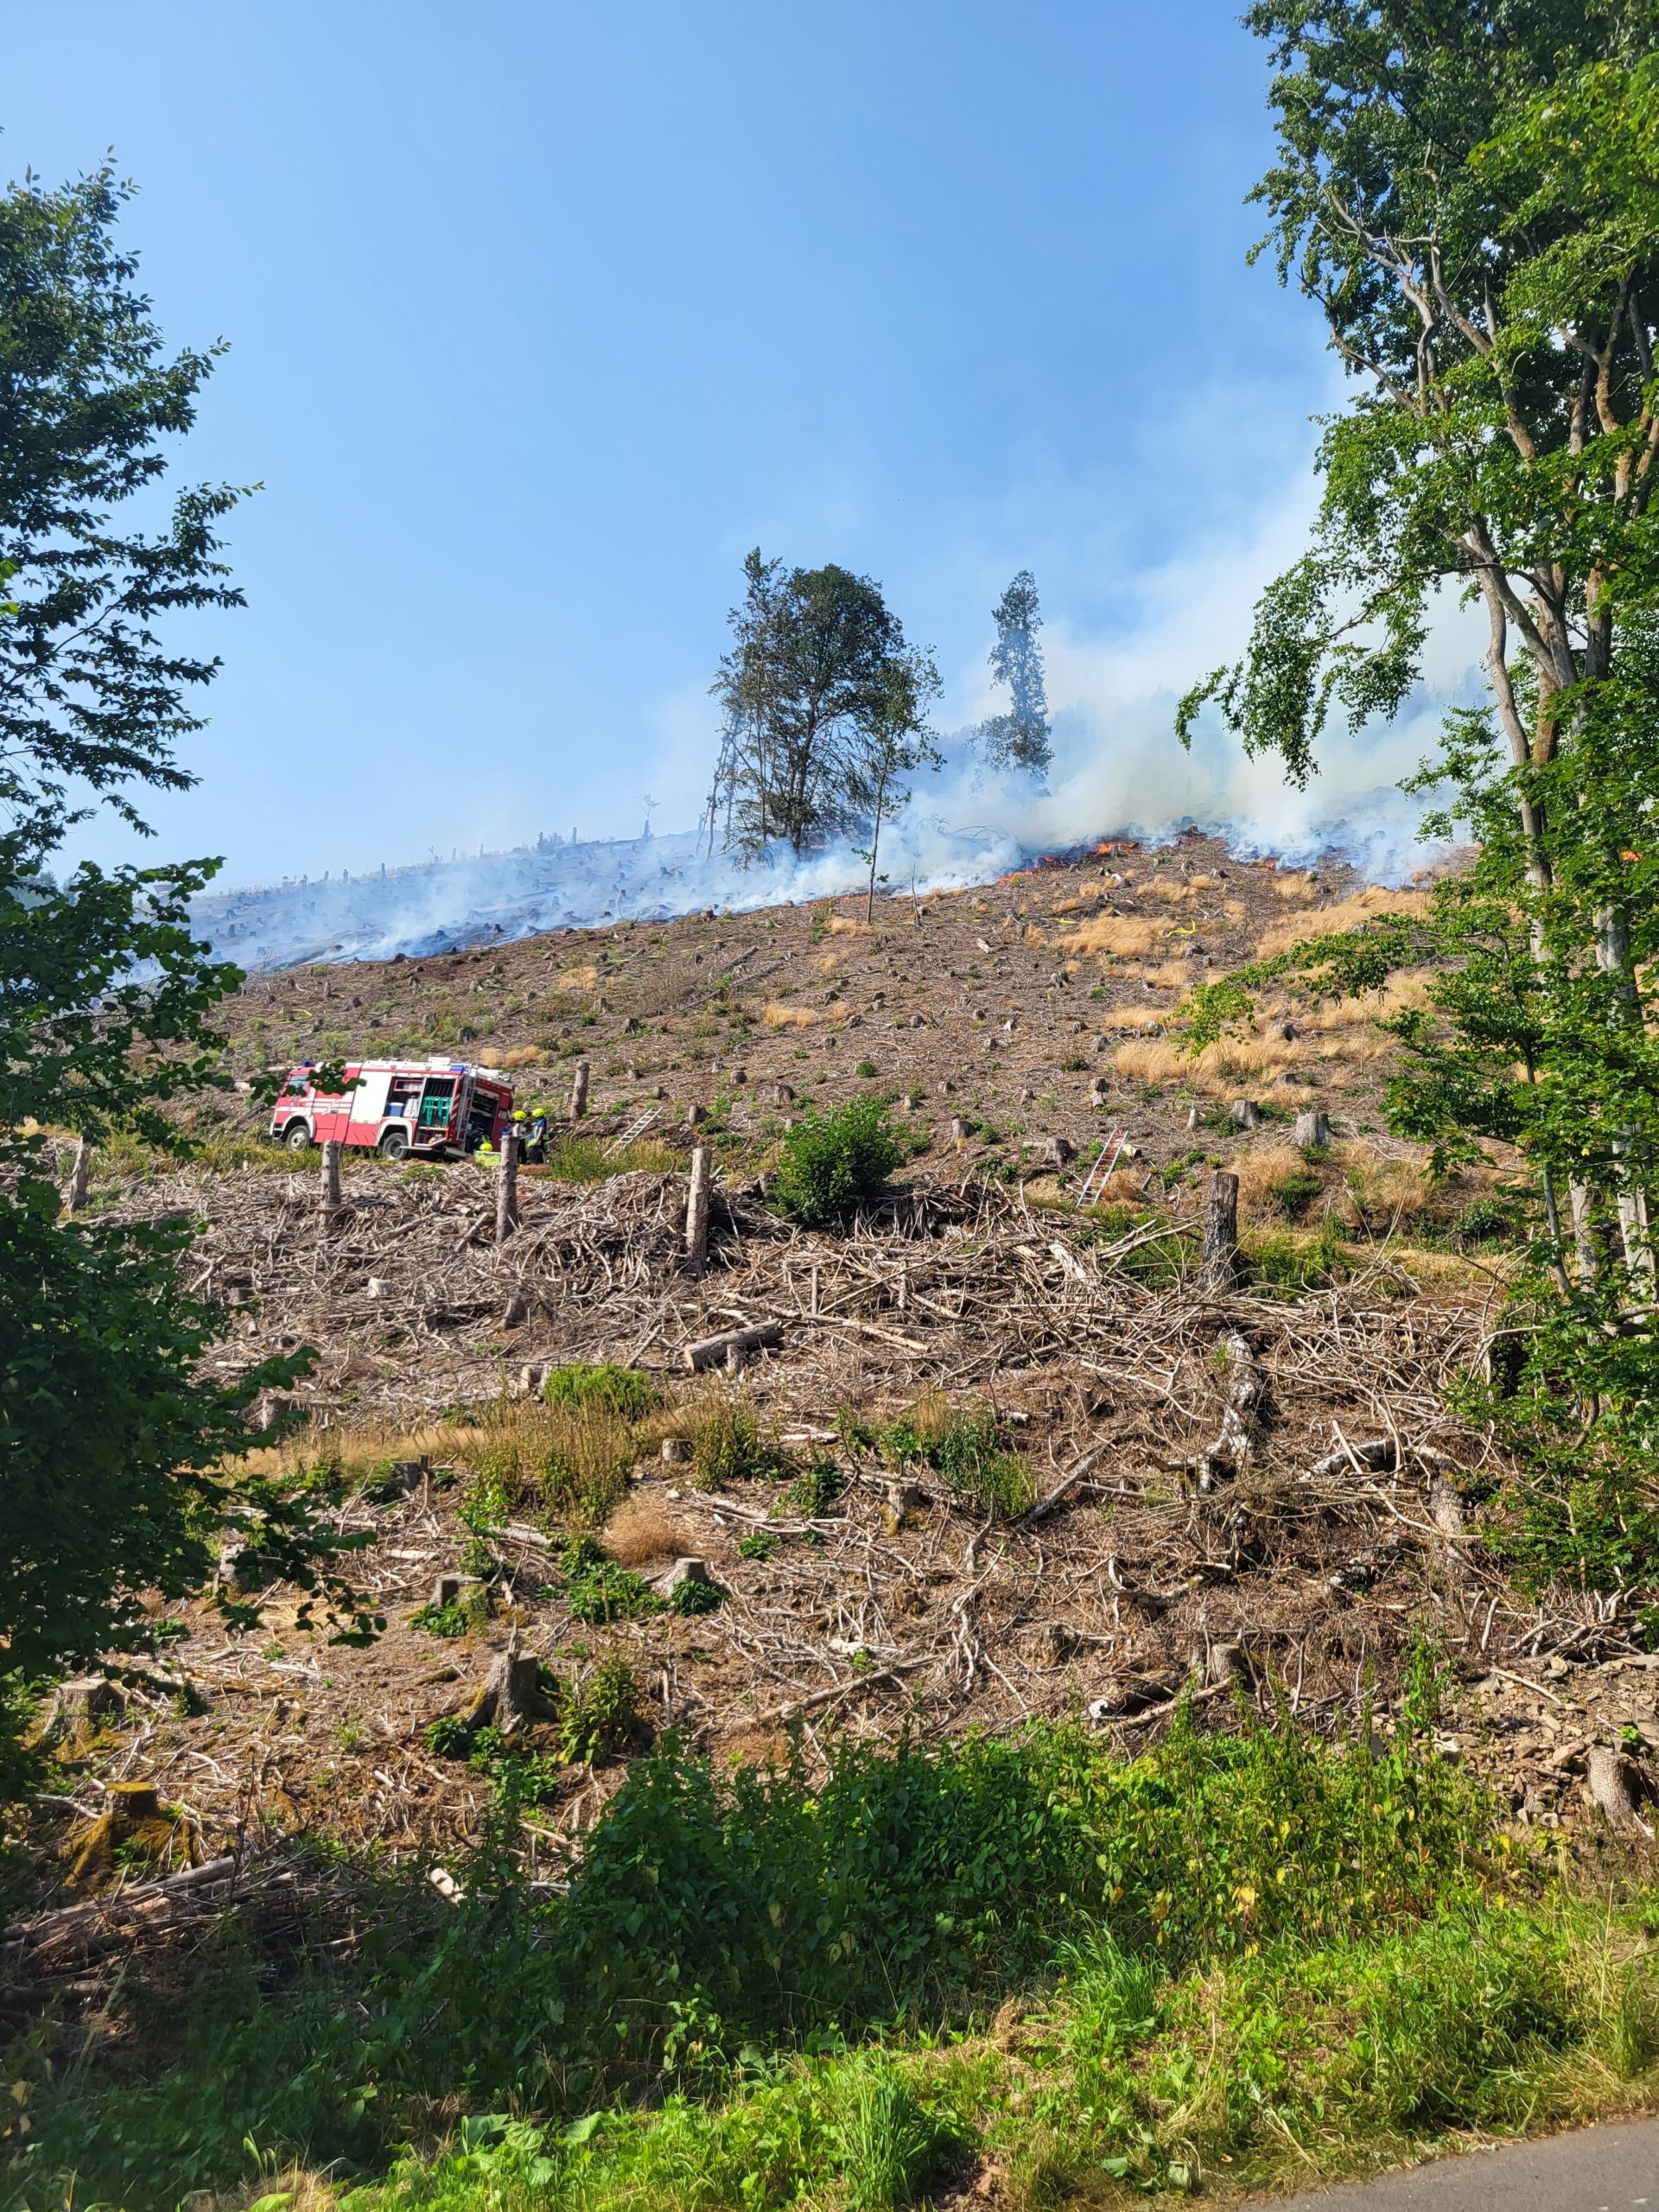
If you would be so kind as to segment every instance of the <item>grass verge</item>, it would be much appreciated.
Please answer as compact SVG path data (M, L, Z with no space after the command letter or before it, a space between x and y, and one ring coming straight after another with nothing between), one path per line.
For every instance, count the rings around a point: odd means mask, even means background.
M671 1741L639 1763L585 1845L567 1893L535 1905L516 1878L514 1759L502 1758L492 1829L450 1907L420 1881L356 1869L372 1897L359 1941L258 1955L232 1932L195 1961L188 2005L126 1982L102 2043L40 2029L16 2047L8 2205L153 2206L346 2203L356 2212L422 2208L894 2208L977 2174L995 2201L1029 2211L1362 2169L1471 2130L1497 2134L1638 2105L1659 2094L1658 1897L1635 1884L1592 1901L1516 1857L1478 1787L1427 1749L1431 1681L1392 1745L1319 1743L1291 1726L1207 1737L1184 1719L1156 1752L1127 1762L1072 1727L1036 1727L1018 1740L841 1746L816 1783L798 1760L722 1775Z

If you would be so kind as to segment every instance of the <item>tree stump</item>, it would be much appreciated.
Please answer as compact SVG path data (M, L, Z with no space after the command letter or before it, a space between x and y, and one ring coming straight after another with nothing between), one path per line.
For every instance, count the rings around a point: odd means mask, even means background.
M570 1102L570 1116L573 1121L578 1121L587 1116L590 1075L589 1064L585 1058L577 1062L574 1074Z
M497 1244L505 1243L518 1225L519 1218L518 1182L519 1137L516 1130L509 1129L503 1136L497 1186L495 1235Z
M124 1716L127 1700L119 1688L101 1675L89 1675L62 1682L54 1693L50 1713L50 1726L72 1732L81 1726L94 1727L103 1719Z
M512 1736L537 1723L556 1718L556 1707L541 1689L538 1660L519 1651L516 1630L505 1650L496 1656L485 1683L465 1717L469 1731L493 1725L504 1736Z
M1316 1109L1299 1113L1294 1128L1294 1141L1297 1147L1306 1149L1323 1149L1329 1146L1330 1139L1330 1127L1328 1116L1324 1110Z
M1203 1287L1214 1292L1234 1288L1237 1279L1237 1203L1239 1185L1237 1176L1224 1170L1212 1173L1207 1187L1202 1235L1200 1275Z
M326 1232L333 1230L338 1224L343 1211L343 1194L341 1179L341 1161L342 1146L340 1141L330 1139L324 1141L321 1148L320 1205L322 1224Z
M78 1141L65 1197L66 1211L72 1214L85 1207L88 1192L92 1148L88 1139L83 1135Z
M1617 1832L1624 1835L1638 1834L1651 1840L1654 1828L1638 1814L1632 1792L1629 1764L1618 1750L1597 1744L1589 1748L1586 1764L1586 1785L1591 1797Z
M1261 1119L1260 1110L1254 1100L1241 1098L1231 1102L1229 1109L1229 1117L1235 1126L1243 1129L1253 1129L1259 1125Z

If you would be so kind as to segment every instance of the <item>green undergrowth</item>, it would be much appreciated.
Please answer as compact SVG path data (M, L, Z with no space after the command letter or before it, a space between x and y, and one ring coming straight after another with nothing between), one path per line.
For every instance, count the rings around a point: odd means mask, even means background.
M761 1770L717 1770L670 1738L631 1768L561 1893L524 1887L522 1811L565 1788L558 1766L473 1750L497 1785L486 1845L455 1872L462 1900L443 1904L421 1873L355 1866L357 1942L319 1921L309 1942L268 1948L241 1922L192 1959L189 2003L128 1977L117 2000L122 2032L92 2041L42 2026L12 2046L5 2206L172 2207L196 2190L225 2201L294 2164L371 2212L402 2206L896 2206L988 2158L1030 2208L1305 2163L1334 2168L1464 2127L1500 2131L1646 2094L1659 2037L1650 1953L1659 1919L1651 1894L1592 1906L1511 1853L1478 1787L1427 1748L1432 1685L1419 1685L1419 1712L1392 1743L1320 1744L1291 1725L1207 1736L1184 1717L1156 1752L1124 1762L1077 1727L1036 1726L1017 1739L839 1745L815 1781L798 1757ZM592 1753L630 1720L589 1700L592 1742L562 1745L564 1760Z

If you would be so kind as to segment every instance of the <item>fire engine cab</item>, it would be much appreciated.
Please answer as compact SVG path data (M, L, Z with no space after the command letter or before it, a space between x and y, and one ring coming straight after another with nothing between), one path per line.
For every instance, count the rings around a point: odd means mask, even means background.
M304 1063L291 1071L273 1109L270 1135L296 1152L333 1139L353 1147L374 1147L388 1158L455 1159L470 1154L484 1141L498 1147L513 1113L513 1092L507 1078L495 1071L436 1058L424 1062L369 1062L346 1065L346 1090L336 1095L319 1091L313 1080L313 1063Z

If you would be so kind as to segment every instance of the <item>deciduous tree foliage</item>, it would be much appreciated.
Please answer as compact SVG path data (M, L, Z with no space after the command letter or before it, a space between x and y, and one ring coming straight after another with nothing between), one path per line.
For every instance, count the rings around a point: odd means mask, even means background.
M216 1471L250 1436L239 1414L265 1382L293 1378L295 1362L274 1363L226 1390L197 1376L221 1317L181 1291L175 1267L192 1235L188 1223L125 1226L62 1217L40 1124L97 1135L116 1126L176 1142L163 1106L219 1077L210 1009L240 977L190 936L187 905L217 863L74 871L59 886L48 869L66 830L92 803L110 804L137 824L132 789L189 784L173 748L200 721L188 703L215 669L174 643L176 617L235 604L213 527L237 495L224 486L185 491L162 527L123 527L124 504L156 490L168 435L188 430L211 354L186 352L170 359L113 230L125 193L107 168L57 192L29 180L0 194L0 1707L61 1670L144 1646L147 1594L175 1595L200 1580L226 1516L251 1519L271 1554L313 1587L320 1582L302 1515ZM19 1774L15 1735L0 1719L0 1796Z
M745 561L746 598L730 616L734 638L711 690L723 709L722 746L711 800L711 823L723 815L727 842L756 854L781 840L798 854L868 823L892 808L892 784L927 759L925 709L938 683L930 658L912 647L874 582L833 564L810 570L765 560L757 548Z
M1261 250L1321 308L1356 396L1324 429L1322 508L1309 551L1265 591L1245 658L1209 677L1181 705L1180 734L1211 701L1251 753L1277 752L1300 783L1333 728L1393 714L1418 679L1425 634L1444 594L1478 606L1485 617L1489 704L1448 716L1441 753L1418 780L1440 799L1431 827L1475 843L1474 866L1437 888L1427 918L1381 918L1354 937L1322 939L1274 967L1325 989L1370 989L1402 965L1438 969L1426 1007L1395 1024L1408 1050L1390 1103L1395 1126L1454 1156L1485 1136L1520 1146L1535 1180L1541 1230L1522 1401L1577 1400L1578 1468L1632 1468L1659 1440L1650 1206L1659 1152L1659 1075L1648 968L1659 945L1659 527L1653 504L1659 453L1659 12L1630 0L1567 6L1556 0L1338 0L1313 7L1261 0L1246 19L1272 50L1278 157L1255 194L1271 219ZM1255 973L1201 994L1198 1039L1249 1013Z

